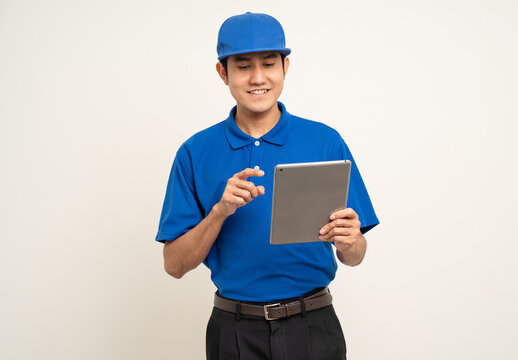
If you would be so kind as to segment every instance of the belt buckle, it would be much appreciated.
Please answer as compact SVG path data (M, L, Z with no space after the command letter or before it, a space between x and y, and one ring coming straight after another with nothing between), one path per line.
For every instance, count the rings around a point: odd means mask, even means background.
M264 309L265 319L270 321L273 320L277 320L277 318L270 318L268 314L268 308L275 307L275 306L279 306L282 304L278 303L276 303L274 304L264 305L263 307Z

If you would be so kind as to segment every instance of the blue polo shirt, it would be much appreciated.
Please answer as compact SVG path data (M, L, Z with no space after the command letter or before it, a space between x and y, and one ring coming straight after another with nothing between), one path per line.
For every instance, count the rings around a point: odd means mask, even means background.
M234 119L236 107L231 110L227 119L197 133L184 142L178 150L172 166L156 239L161 242L172 241L196 226L220 200L229 178L246 168L261 168L266 174L261 177L251 177L246 180L265 187L265 194L257 197L227 218L204 263L211 271L211 279L222 296L239 300L265 302L299 296L316 288L326 286L334 279L337 267L332 243L324 242L284 245L273 245L269 244L274 167L279 164L349 159L352 163L347 207L353 208L359 216L363 234L379 223L365 186L355 162L346 144L337 131L325 124L305 119L289 114L282 102L277 103L282 113L279 121L269 132L259 138L252 137L240 130Z

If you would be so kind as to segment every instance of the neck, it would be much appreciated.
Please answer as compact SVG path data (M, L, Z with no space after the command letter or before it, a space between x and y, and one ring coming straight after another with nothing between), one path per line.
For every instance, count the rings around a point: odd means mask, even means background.
M280 120L281 112L276 102L275 105L267 111L260 113L255 113L243 108L238 105L236 110L235 119L236 125L245 133L255 138L259 138L272 129L277 123Z

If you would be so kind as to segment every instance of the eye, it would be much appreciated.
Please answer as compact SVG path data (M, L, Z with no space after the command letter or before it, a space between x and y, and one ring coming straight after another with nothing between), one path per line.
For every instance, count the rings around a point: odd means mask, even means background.
M268 63L264 64L266 67L271 67L275 65L274 63Z
M245 66L238 66L238 69L243 70L247 69L249 66L247 65Z

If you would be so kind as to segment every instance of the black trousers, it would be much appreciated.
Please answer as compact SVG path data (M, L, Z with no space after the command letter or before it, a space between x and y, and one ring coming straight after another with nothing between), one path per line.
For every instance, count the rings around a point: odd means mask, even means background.
M237 316L233 313L227 312L214 307L207 326L206 339L206 354L208 360L316 360L346 360L346 346L344 336L338 319L332 305L309 312L304 315L300 314L286 318L270 321L256 317L246 316Z

